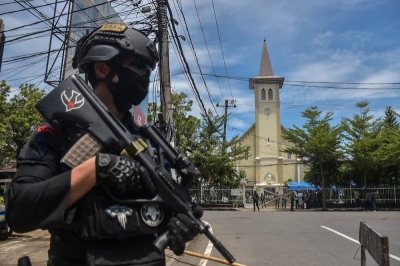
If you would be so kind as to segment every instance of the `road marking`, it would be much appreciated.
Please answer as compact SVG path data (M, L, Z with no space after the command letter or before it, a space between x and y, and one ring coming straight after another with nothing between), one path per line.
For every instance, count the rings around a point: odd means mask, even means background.
M322 228L326 229L343 237L358 244L360 244L360 242L359 241L345 235L339 232L327 227L323 226L321 226ZM389 254L389 258L390 257L396 260L400 261L400 257L394 256L396 255Z
M204 254L206 256L210 256L211 253L213 248L213 243L209 240L207 247ZM206 266L208 261L209 260L203 259L202 258L198 265L199 266ZM213 233L212 228L210 224L208 222L204 221L203 221L208 227L209 225L209 230L212 235Z

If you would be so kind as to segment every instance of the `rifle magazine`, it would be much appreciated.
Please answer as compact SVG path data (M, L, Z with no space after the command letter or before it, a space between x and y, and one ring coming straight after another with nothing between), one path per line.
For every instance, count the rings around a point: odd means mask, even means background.
M63 157L60 162L67 165L72 168L76 167L83 162L94 156L101 151L102 147L101 143L89 133L87 133L81 137Z

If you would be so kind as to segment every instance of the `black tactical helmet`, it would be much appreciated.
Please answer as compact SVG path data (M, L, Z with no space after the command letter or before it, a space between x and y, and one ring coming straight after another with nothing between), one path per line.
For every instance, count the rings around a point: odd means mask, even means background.
M155 66L159 59L159 55L153 42L143 33L135 29L129 28L125 23L109 23L97 28L87 35L81 38L76 45L75 54L72 61L73 68L79 68L80 72L88 73L87 65L95 62L107 62L112 60L123 54L133 54L145 62L150 68L154 70Z

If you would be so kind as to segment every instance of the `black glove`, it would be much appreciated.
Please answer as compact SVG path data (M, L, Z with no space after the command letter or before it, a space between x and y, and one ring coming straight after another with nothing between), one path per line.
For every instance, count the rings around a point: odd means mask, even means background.
M156 190L155 186L151 179L149 174L145 168L138 162L121 156L110 154L99 153L96 157L96 174L97 184L102 185L109 189L113 194L119 196L145 191L151 195L155 194Z
M185 243L193 239L198 233L198 225L190 217L183 213L179 213L174 217L171 218L167 226L169 232L168 237L168 244L171 250L177 255L182 255L185 249ZM199 206L195 206L193 209L193 213L196 218L201 218L203 213L203 209Z

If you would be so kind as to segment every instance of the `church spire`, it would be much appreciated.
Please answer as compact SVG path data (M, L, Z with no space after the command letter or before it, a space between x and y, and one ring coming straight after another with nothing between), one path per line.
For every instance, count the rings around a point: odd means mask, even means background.
M259 74L258 76L274 76L272 67L268 51L266 44L266 40L264 38L261 61L260 65Z

